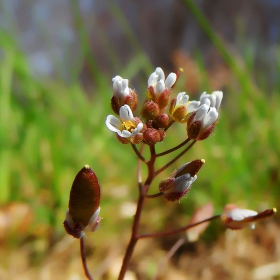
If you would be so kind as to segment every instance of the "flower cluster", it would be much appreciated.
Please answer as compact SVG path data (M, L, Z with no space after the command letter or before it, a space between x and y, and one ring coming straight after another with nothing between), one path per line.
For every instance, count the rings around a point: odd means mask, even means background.
M141 142L151 146L161 141L165 138L167 129L175 122L182 123L186 123L187 135L189 139L200 140L206 139L212 132L217 122L219 114L218 112L223 96L222 91L215 91L211 94L203 93L200 97L199 101L189 101L189 96L184 92L180 92L170 103L170 94L177 80L177 75L171 72L165 79L165 74L161 68L158 66L148 79L148 83L145 102L140 110L141 114L139 117L134 117L133 112L137 109L138 101L136 92L129 87L129 81L119 76L113 77L113 96L111 100L111 105L114 112L118 114L118 118L110 114L106 120L106 124L109 130L115 132L119 140L125 144L130 143L137 144Z
M276 212L275 208L269 209L259 212L247 209L241 209L233 204L226 205L222 214L213 216L214 208L212 203L202 206L194 213L187 226L177 229L156 233L140 234L139 230L141 213L143 209L144 199L162 197L171 202L178 201L189 192L193 184L197 179L197 174L206 161L202 159L197 159L184 164L160 182L158 186L159 192L150 195L150 188L155 178L188 152L196 142L208 138L213 131L218 120L220 107L224 94L220 91L215 91L210 94L203 92L198 100L191 100L185 91L178 93L176 97L171 99L172 91L180 75L171 72L166 78L162 69L158 67L149 77L146 92L146 98L141 108L138 108L138 98L135 90L130 88L128 80L116 75L113 79L113 95L111 101L112 110L116 115L108 115L106 121L107 128L114 133L119 141L124 144L130 144L138 159L137 175L138 179L137 190L139 197L134 217L130 242L128 245L118 279L123 279L137 241L142 238L165 236L182 232L186 232L190 241L195 241L206 228L210 221L218 219L229 229L236 230L247 227L254 228L256 221L272 216ZM99 215L100 211L100 186L96 176L89 166L85 165L76 176L71 189L69 202L64 225L66 232L80 241L81 256L85 273L88 279L92 279L86 265L84 250L84 238L87 231L95 231L99 226L101 219ZM174 147L158 153L155 145L159 142L164 140L169 129L175 122L186 127L186 140ZM174 157L158 169L155 161L159 158L178 150L183 149ZM142 181L142 165L146 165L147 171L147 178ZM145 145L149 147L148 151L143 151ZM136 145L141 143L142 147L138 149ZM175 245L177 250L177 244L181 243L182 238ZM169 252L174 251L174 245ZM137 108L139 113L137 117Z

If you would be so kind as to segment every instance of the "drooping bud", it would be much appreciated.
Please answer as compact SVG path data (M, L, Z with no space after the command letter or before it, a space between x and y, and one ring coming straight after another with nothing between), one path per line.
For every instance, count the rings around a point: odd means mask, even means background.
M234 230L243 229L241 228L249 227L252 229L256 228L255 227L255 222L259 220L267 218L271 216L275 213L277 212L276 208L268 209L264 211L259 213L253 210L245 209L241 209L236 206L237 205L231 204L227 204L224 208L223 214L221 216L221 220L227 228Z
M157 129L151 128L147 128L143 133L143 142L147 144L148 145L152 146L161 141L161 135Z
M216 124L216 122L218 118L218 113L215 107L209 107L209 105L204 104L199 107L199 108L195 114L188 119L187 126L187 130L188 136L190 139L203 140L207 138L212 132Z
M111 100L111 106L113 110L116 114L118 114L121 107L126 104L131 108L132 112L137 108L138 100L137 95L135 91L128 87L129 81L128 83L128 79L124 79L119 76L117 76L112 79L113 83L113 90L114 94Z
M189 162L180 167L179 169L174 171L169 177L165 179L160 182L159 187L160 192L164 193L164 197L169 201L173 202L178 200L188 193L193 183L197 178L197 173L205 162L205 161L206 160L203 159L199 160L195 160L191 162Z
M95 174L89 166L85 165L76 176L73 183L70 193L69 208L66 213L66 218L64 222L64 227L67 233L71 235L76 238L82 238L85 236L84 232L89 231L95 231L100 223L101 218L99 217L100 207L100 186L97 178Z

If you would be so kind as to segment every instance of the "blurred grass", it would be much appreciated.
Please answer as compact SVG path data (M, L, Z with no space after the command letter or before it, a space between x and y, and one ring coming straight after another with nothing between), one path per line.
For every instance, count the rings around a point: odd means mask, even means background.
M134 201L137 195L135 179L136 169L136 159L129 146L121 145L107 129L104 124L106 115L110 114L111 78L99 72L89 51L89 45L76 2L72 1L76 12L76 26L80 33L82 45L82 57L88 59L93 78L97 82L94 93L86 94L79 83L77 71L73 71L72 80L67 84L56 79L34 80L29 70L25 55L21 51L13 35L1 32L0 47L3 53L0 66L0 200L2 206L14 202L26 202L33 210L35 218L29 230L32 235L46 234L52 229L61 236L63 234L62 224L67 206L71 184L76 174L84 164L89 164L98 175L102 188L102 238L106 239L110 234L124 230L129 224L130 218L122 222L112 218L112 213L118 212L121 204L127 201ZM251 52L246 49L240 56L230 53L224 42L218 38L207 21L191 1L185 1L195 17L221 54L231 71L231 79L224 90L224 98L221 108L221 117L212 137L197 144L181 163L197 158L206 158L206 164L200 172L199 177L187 199L183 199L179 205L167 203L160 200L148 203L149 215L154 214L155 227L160 227L162 219L172 218L166 211L166 207L186 214L181 217L183 223L195 207L211 200L214 204L217 214L227 202L237 203L252 208L279 206L279 180L280 136L279 81L273 92L267 92L265 81L256 83L251 74L254 59ZM119 69L120 75L131 78L142 70L147 74L152 69L146 54L142 51L119 10L112 4L112 12L122 25L136 51L135 57L125 69ZM181 126L175 126L165 142L158 145L160 151L178 144L186 138L185 129ZM200 91L220 90L210 88L207 74L201 61L197 61L201 68L199 74L204 77ZM117 56L111 47L107 45L111 57ZM255 74L263 79L265 75L260 72ZM176 93L185 88L175 88ZM153 186L152 192L157 191L157 187ZM143 90L147 81L143 81ZM276 63L280 65L279 56Z

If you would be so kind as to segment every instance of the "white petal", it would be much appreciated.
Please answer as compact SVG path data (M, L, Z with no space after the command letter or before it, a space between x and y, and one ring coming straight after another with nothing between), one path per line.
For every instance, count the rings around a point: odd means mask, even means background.
M209 98L206 97L204 98L200 101L201 103L202 104L206 104L207 106L211 106L211 102Z
M155 71L155 72L158 76L157 80L160 81L158 80L163 80L164 82L165 78L165 75L162 69L163 68L157 67Z
M239 211L233 210L232 213L231 212L229 216L235 221L241 221L245 218L244 217Z
M218 117L218 113L216 109L216 108L211 107L209 111L205 116L202 122L202 126L201 130L207 129L210 126L216 121Z
M197 178L197 176L191 177L189 173L187 173L175 179L174 183L175 185L174 192L183 192L187 190L193 183Z
M133 131L131 135L131 137L133 137L140 132L141 132L141 131L143 128L143 123L139 123L138 125L137 123L137 126Z
M84 229L85 232L90 231L96 226L96 224L100 211L100 206L91 217L89 221L87 226Z
M129 106L127 105L125 105L121 107L119 113L120 118L123 122L128 121L134 120L133 114Z
M216 104L215 106L217 110L218 110L221 104L221 102L223 98L223 92L221 91L214 91L212 94L216 96Z
M236 221L240 221L248 217L255 216L258 214L256 211L245 209L235 209L231 211L230 211L229 215L232 219Z
M117 75L117 77L116 75L113 79L112 77L113 84L114 83L117 81L122 80L122 77L121 77Z
M67 221L69 226L72 228L74 228L75 223L74 222L71 215L70 216L69 210L69 208L66 212L66 221Z
M105 121L107 128L108 126L108 129L114 132L118 132L121 131L123 126L121 121L119 119L112 115L108 115L106 119L106 123Z
M187 92L182 92L178 93L178 94L176 98L176 102L174 106L174 107L182 105L187 104L188 100L189 100L189 96L185 93Z
M159 80L161 81L158 81L156 85L155 92L159 94L160 93L162 93L165 89L165 85L163 80Z
M186 108L188 113L190 113L198 110L201 104L200 105L200 101L191 101L191 102L187 104Z
M132 133L127 130L122 130L124 131L121 131L117 134L120 136L124 138L130 138L132 134Z
M176 82L177 76L176 74L172 72L172 73L169 74L165 81L165 84L166 88L171 88L174 84Z
M200 97L200 101L202 101L206 96L207 95L206 92L203 92Z
M200 106L196 114L195 115L193 122L194 121L203 121L207 112L208 112L209 108L209 106L205 104L204 104Z
M158 78L158 76L154 71L150 76L148 80L148 87L152 86L154 87L157 82Z

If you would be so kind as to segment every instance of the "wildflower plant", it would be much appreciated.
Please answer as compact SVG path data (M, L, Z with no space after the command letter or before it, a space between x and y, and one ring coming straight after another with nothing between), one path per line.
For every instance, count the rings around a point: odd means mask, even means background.
M162 69L158 67L149 77L144 104L139 108L137 92L129 87L129 81L119 76L113 77L113 95L111 101L111 106L115 115L108 115L105 122L108 129L115 134L116 138L123 144L131 146L138 159L137 183L138 199L136 211L133 221L130 240L127 247L118 279L123 280L137 243L141 239L172 235L184 232L193 239L198 237L200 233L204 231L210 221L218 219L229 229L235 230L247 227L254 228L256 221L272 216L276 211L275 207L259 213L255 211L246 209L239 209L236 205L230 204L226 205L222 214L213 216L213 205L209 204L201 207L194 213L190 221L180 228L162 232L143 234L140 228L140 222L145 199L165 199L171 203L180 201L190 190L193 184L198 181L198 173L205 163L205 159L193 159L180 166L166 178L160 178L157 193L150 193L150 189L156 177L172 165L189 151L197 141L206 140L212 133L218 121L220 107L223 97L223 91L215 91L211 94L203 93L198 100L190 101L186 92L179 92L175 98L171 99L171 93L180 74L170 73L166 78ZM93 279L87 268L84 252L84 240L86 232L95 231L100 223L100 186L95 174L87 164L81 170L74 180L70 194L69 207L67 211L64 226L67 233L80 240L81 256L85 272L88 279ZM186 130L186 138L183 142L172 148L161 152L156 151L156 144L163 141L173 125L183 125ZM156 162L158 158L174 152L182 150L172 159L156 170ZM147 167L148 173L146 178L142 179L142 165ZM149 158L144 157L143 152L145 148L149 150ZM178 245L186 240L181 238L176 245L178 250Z

